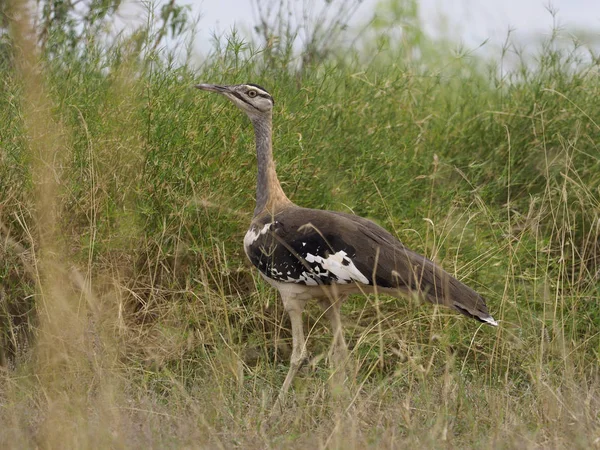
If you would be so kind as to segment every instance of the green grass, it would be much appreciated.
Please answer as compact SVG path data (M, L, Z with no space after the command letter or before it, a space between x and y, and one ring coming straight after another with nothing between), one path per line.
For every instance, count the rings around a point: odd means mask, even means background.
M296 74L232 44L209 57L200 69L170 66L151 54L135 53L123 42L118 59L91 47L86 54L46 60L40 73L25 65L3 66L0 100L0 447L157 448L195 447L390 448L405 447L590 448L600 443L600 116L598 64L584 61L574 66L572 51L545 45L536 67L524 65L501 79L473 57L401 63L402 51L389 49L365 64L360 57L335 56ZM248 120L224 99L193 90L195 82L248 82L264 85L275 96L274 143L279 177L291 200L304 206L354 212L381 223L410 247L433 258L485 296L500 328L484 327L448 311L385 297L352 297L343 307L345 334L352 350L352 370L347 383L349 396L337 395L328 382L327 351L331 336L316 307L310 307L305 322L313 362L296 380L288 411L269 429L260 431L287 370L290 347L289 323L275 294L246 262L241 242L253 210L255 171L253 132Z

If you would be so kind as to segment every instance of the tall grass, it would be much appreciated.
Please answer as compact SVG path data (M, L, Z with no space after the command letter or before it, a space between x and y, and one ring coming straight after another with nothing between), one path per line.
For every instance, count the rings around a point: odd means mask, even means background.
M600 86L596 61L572 61L572 50L545 45L536 66L526 63L502 77L471 58L413 60L405 57L406 48L381 49L375 58L331 56L295 72L272 51L264 58L248 44L232 39L213 53L200 69L166 64L135 37L106 51L91 44L86 54L47 58L38 55L25 21L13 24L14 58L2 66L0 182L0 445L4 448L256 447L333 448L453 447L588 448L600 445L600 151ZM253 210L255 170L252 128L242 114L223 99L197 95L190 86L200 81L232 83L251 81L265 85L275 97L275 152L283 188L298 205L354 212L378 221L411 247L431 257L487 297L491 312L502 323L498 329L487 328L445 310L384 297L355 296L343 308L346 338L351 348L353 370L346 381L351 396L339 398L330 388L327 352L331 335L317 308L311 307L305 322L312 359L296 382L287 412L269 428L262 427L286 372L290 350L289 324L276 295L246 262L240 244Z

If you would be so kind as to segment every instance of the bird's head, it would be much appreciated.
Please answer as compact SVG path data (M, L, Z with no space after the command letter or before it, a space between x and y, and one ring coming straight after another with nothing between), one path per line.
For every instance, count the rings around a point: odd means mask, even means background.
M222 94L230 100L239 108L245 112L251 120L255 118L262 117L266 115L270 116L274 105L273 97L263 88L255 84L224 85L226 86L211 84L199 84L194 86L199 89Z

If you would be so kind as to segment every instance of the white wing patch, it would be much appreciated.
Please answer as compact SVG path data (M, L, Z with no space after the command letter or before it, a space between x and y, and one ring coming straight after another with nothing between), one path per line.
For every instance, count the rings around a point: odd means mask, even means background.
M331 254L326 258L308 253L305 258L307 262L319 264L325 271L329 272L337 277L337 283L342 284L346 284L355 281L365 284L369 284L368 280L356 267L352 260L348 257L346 251L341 250L334 254ZM319 275L321 275L317 265L315 272Z
M248 250L251 245L262 235L266 234L270 229L273 223L267 223L259 230L254 226L248 229L247 233L245 235L243 243L246 254L248 254Z

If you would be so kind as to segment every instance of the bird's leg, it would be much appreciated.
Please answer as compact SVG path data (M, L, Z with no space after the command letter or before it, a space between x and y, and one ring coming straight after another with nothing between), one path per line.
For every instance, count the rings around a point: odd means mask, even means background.
M333 336L332 344L330 354L332 364L334 372L334 382L339 385L343 384L346 376L345 369L348 356L348 349L343 334L340 311L342 302L346 297L337 297L331 299L327 298L321 299L319 303L330 323Z
M303 361L305 360L307 353L303 330L302 314L306 301L282 296L283 305L289 316L291 321L293 346L289 370L281 389L278 398L274 407L273 413L277 414L282 404L284 403L285 397L296 374Z

